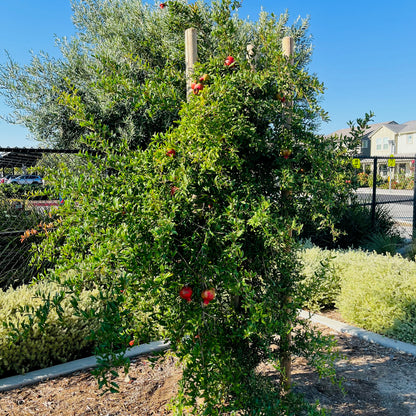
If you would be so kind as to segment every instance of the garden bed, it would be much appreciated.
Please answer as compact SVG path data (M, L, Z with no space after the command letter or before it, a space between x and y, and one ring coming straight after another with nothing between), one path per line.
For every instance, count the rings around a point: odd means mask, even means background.
M317 374L302 359L296 358L293 364L293 375L294 389L304 394L308 401L313 402L319 400L322 406L331 410L333 416L369 415L396 416L410 416L416 414L416 357L396 352L346 334L337 334L325 327L319 327L325 334L334 334L338 341L340 350L345 357L336 363L338 376L344 378L345 395L327 380L320 380ZM0 394L0 416L35 415L83 416L88 415L116 415L125 416L170 415L167 405L177 390L177 384L180 378L180 371L173 359L158 364L152 369L146 357L139 357L133 362L128 378L120 377L119 383L121 390L119 394L106 394L102 396L92 375L88 372L78 372L73 375L43 382L36 385L6 392ZM277 374L271 366L263 366L262 370L272 378L277 378Z

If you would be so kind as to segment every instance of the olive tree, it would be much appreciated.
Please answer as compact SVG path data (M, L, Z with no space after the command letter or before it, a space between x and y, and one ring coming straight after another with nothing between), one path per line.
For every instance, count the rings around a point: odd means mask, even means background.
M181 104L186 100L183 31L191 26L198 30L198 53L202 62L218 54L220 39L217 32L222 29L215 23L216 15L221 13L217 4L207 5L200 1L188 5L186 1L170 1L164 9L146 4L139 0L73 0L72 5L74 13L73 18L76 34L72 39L60 38L55 39L60 56L55 58L43 53L33 54L31 62L27 65L19 65L10 55L7 62L0 67L0 92L14 112L6 117L7 121L27 127L33 138L42 144L58 148L79 148L79 137L87 131L74 118L73 108L61 104L60 95L62 91L70 92L76 90L78 96L94 119L110 127L115 141L127 136L131 148L145 148L153 134L167 131L178 120ZM311 50L307 20L297 21L292 26L286 26L290 15L283 13L277 21L279 36L289 35L294 37L298 46L298 64L304 67L310 59ZM225 39L220 42L244 45L251 43L261 44L261 28L267 24L268 18L264 12L258 22L245 21L234 15L231 19L235 28L233 39ZM112 77L116 72L119 79L112 84L103 82L106 77ZM113 100L113 94L118 94L118 100Z

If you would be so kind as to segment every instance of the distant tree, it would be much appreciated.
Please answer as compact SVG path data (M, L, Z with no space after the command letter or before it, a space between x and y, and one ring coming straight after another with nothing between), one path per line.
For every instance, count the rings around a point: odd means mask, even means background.
M113 142L127 136L130 148L145 148L154 134L165 132L179 119L179 111L186 98L185 93L184 30L191 26L198 30L198 52L200 60L204 62L217 55L219 50L232 44L244 50L248 43L253 43L259 49L266 40L262 38L262 29L271 22L270 17L263 12L257 22L244 21L235 16L231 19L235 28L235 35L232 39L218 40L219 27L215 22L220 7L214 1L211 6L199 1L189 5L184 1L170 1L164 9L146 4L139 0L81 0L72 2L74 13L73 21L78 34L72 39L55 39L61 53L61 58L52 58L45 53L34 54L30 64L21 66L10 57L7 63L0 67L0 92L15 111L5 118L9 122L23 125L28 128L33 138L43 144L53 147L78 148L79 137L87 132L86 127L78 124L72 108L62 104L60 97L63 92L75 92L93 118L111 129ZM311 42L307 34L308 20L298 20L291 26L287 26L289 15L285 12L275 22L280 38L286 35L294 36L297 46L296 64L300 68L305 68L311 56ZM106 77L113 77L115 73L120 78L111 85L102 81Z

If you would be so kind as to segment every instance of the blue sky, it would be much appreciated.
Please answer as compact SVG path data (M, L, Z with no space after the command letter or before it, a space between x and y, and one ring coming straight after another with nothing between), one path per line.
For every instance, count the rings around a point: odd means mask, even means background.
M310 69L326 86L322 104L332 120L322 126L321 132L326 134L346 126L347 122L363 116L365 112L373 111L375 115L374 122L395 120L400 123L416 119L416 84L415 80L416 66L416 26L413 19L416 14L416 4L415 0L383 1L366 0L342 2L322 0L306 0L279 2L275 0L243 0L243 6L238 13L255 21L262 7L265 11L279 14L287 9L291 17L291 22L298 16L311 18L310 33L313 37L314 53ZM54 35L71 37L74 33L70 0L1 0L0 5L0 64L6 62L6 49L15 61L22 64L29 63L31 49L35 52L45 51L54 56L59 56L59 51L55 46ZM28 133L26 129L0 121L0 147L11 146L37 147L38 143L27 139ZM11 111L0 96L0 114L5 115Z

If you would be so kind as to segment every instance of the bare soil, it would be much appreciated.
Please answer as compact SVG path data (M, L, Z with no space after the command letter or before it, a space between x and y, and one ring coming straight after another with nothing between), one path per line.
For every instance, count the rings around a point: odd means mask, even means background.
M294 390L303 394L308 401L313 402L319 400L321 407L328 409L333 416L369 415L390 416L416 416L416 357L396 352L345 334L341 335L325 327L319 327L325 334L334 334L344 358L338 361L336 365L338 375L344 379L345 394L329 381L319 379L318 375L300 357L293 360L293 374ZM45 416L53 415L66 416L133 416L170 415L167 405L177 390L177 385L182 372L173 359L168 359L152 368L149 363L147 357L138 357L132 364L129 376L119 378L120 393L102 395L93 376L88 372L77 372L72 375L43 382L35 385L0 393L0 416L26 416L30 415ZM273 378L278 377L272 368L267 367L263 369Z

